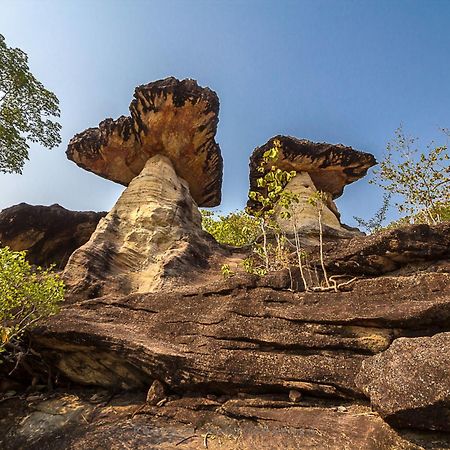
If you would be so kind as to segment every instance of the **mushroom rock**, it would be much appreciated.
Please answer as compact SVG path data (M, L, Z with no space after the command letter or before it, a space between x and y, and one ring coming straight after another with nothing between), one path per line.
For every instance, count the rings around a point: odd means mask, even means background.
M132 180L110 212L102 219L88 242L72 254L63 275L66 284L69 290L69 297L74 300L92 298L112 293L125 294L136 292L152 292L160 289L175 277L177 284L185 276L189 276L192 283L195 274L208 266L208 258L216 246L215 241L201 229L201 215L190 193L188 182L177 176L169 157L162 155L156 155L148 160L142 172Z
M121 116L117 120L107 119L101 122L97 128L90 128L72 138L67 149L67 157L81 167L105 178L127 186L143 169L148 159L157 154L165 155L170 159L177 174L187 182L192 196L198 206L212 207L220 204L223 163L219 146L214 139L218 122L219 100L216 93L209 89L200 87L195 80L187 79L181 81L171 77L139 86L135 89L134 96L129 109L132 116Z
M275 140L279 141L281 145L280 153L278 159L274 164L283 170L290 171L296 171L297 175L284 188L299 195L299 203L293 205L292 216L296 218L298 230L302 233L317 230L318 217L317 208L307 201L318 191L325 192L325 199L322 214L322 221L325 231L341 237L348 237L354 234L349 228L341 224L338 210L333 200L342 195L345 186L363 177L369 168L376 164L374 156L340 144L316 143L306 140L301 140L294 137L278 135L272 138L264 145L255 149L250 158L250 191L262 191L257 185L257 180L261 175L257 170L262 160L264 152L272 148ZM278 217L277 221L282 229L287 232L294 232L292 219L288 220ZM250 209L257 210L257 205L253 200L249 200L247 205Z
M130 107L131 117L121 117L115 121L108 119L100 123L98 128L89 129L75 136L69 143L67 156L80 166L101 176L128 186L111 211L100 223L89 241L72 255L65 269L64 278L69 290L70 297L75 299L92 298L110 293L152 292L165 286L169 279L179 279L188 274L191 282L196 271L207 267L209 255L221 248L201 227L201 216L197 206L214 206L220 204L222 175L222 159L219 147L214 139L218 120L219 101L216 94L208 88L200 88L194 80L179 81L173 77L137 87Z

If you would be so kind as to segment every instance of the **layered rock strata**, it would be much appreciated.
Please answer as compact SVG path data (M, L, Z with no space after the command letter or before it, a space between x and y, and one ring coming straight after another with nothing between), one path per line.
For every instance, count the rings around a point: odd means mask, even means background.
M201 230L201 217L197 206L214 206L220 204L222 175L222 159L219 146L214 139L218 121L219 102L216 94L208 88L202 88L193 80L180 81L172 77L137 87L130 107L131 117L121 117L115 121L107 119L96 128L89 129L75 136L69 143L66 155L80 166L101 176L128 186L112 210L100 224L89 242L72 256L64 273L64 278L69 288L70 298L94 298L112 292L126 294L134 292L151 292L162 288L169 279L180 281L183 277L192 279L201 269L206 267L213 247L220 253L218 244Z
M79 211L70 211L56 204L49 206L35 206L22 203L0 211L0 245L9 247L14 251L27 251L27 258L30 263L41 266L55 265L57 269L63 269L72 253L88 241L95 229L100 219L107 214L103 212Z

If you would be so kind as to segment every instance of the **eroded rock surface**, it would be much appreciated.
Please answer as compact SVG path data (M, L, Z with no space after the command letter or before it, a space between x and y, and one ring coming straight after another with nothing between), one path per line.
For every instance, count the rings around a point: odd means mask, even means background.
M447 261L447 265L442 264L442 271L450 271L448 261L450 257L450 222L445 222L432 226L424 224L414 225L388 230L365 237L355 237L343 245L339 242L327 244L325 262L328 268L335 272L356 275L380 275L394 271L409 264L438 261ZM440 268L436 265L436 270Z
M169 280L176 279L176 283L181 283L189 277L191 283L196 275L208 266L208 259L213 250L218 250L219 246L208 234L202 231L200 213L190 193L188 184L182 179L178 177L169 159L161 155L157 155L148 160L140 175L134 178L107 216L102 220L88 242L72 255L64 272L64 279L69 289L71 297L92 298L111 293L151 292L161 288Z
M364 395L362 388L354 382L363 361L372 355L386 350L396 337L428 335L430 327L436 332L450 330L450 274L429 273L410 277L387 277L380 279L357 281L351 292L327 293L294 293L252 286L250 279L243 283L233 279L220 285L184 292L145 294L118 298L106 297L82 302L67 308L49 321L47 326L37 331L34 340L64 375L77 382L100 385L107 387L142 388L156 378L175 390L231 391L244 388L253 392L293 389L316 394L358 398Z
M396 339L389 349L363 362L362 368L358 377L357 382L370 399L374 409L390 422L398 426L445 431L450 432L450 333L446 332L429 337Z
M67 157L83 168L103 177L127 186L143 169L148 159L158 154L164 155L171 160L178 175L188 183L193 198L199 206L215 206L220 205L223 164L219 146L214 139L218 123L219 101L216 93L208 88L199 87L195 80L186 79L181 81L172 77L140 86L135 89L134 98L130 105L131 116L121 116L118 120L107 119L100 123L98 128L90 128L72 138L67 149Z
M279 140L281 144L281 151L276 166L286 171L308 172L316 188L322 191L331 193L334 199L342 195L345 186L363 177L369 168L376 164L375 156L340 144L317 143L288 136L279 135L272 138L264 145L255 149L250 159L250 190L258 190L257 181L260 175L257 169L264 153L272 147L274 140Z
M32 264L44 266L55 264L57 269L62 269L73 252L87 242L94 231L99 221L107 213L84 211L70 211L56 204L51 206L35 206L22 203L0 211L0 245L9 247L14 251L27 250L27 258Z
M169 398L167 403L159 407L144 405L144 397L135 394L101 395L101 401L93 400L99 396L91 391L80 394L55 394L52 399L28 404L16 400L0 406L3 415L0 419L4 432L0 437L0 443L5 450L24 448L31 450L53 450L66 449L79 450L103 448L118 449L196 449L227 450L283 449L380 450L390 449L403 450L418 450L424 447L415 444L412 439L403 437L364 405L340 407L338 403L326 402L313 406L310 402L294 403L282 396L262 398L210 398L191 396ZM19 425L13 423L8 417L12 410ZM445 446L445 438L438 440ZM416 441L420 441L420 436L414 436Z

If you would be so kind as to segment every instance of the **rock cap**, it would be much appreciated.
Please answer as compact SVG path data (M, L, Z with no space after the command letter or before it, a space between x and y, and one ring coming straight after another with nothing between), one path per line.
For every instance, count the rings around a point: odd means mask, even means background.
M98 127L88 129L74 136L68 144L67 157L81 167L102 177L127 186L143 169L147 160L157 154L162 154L170 159L178 175L187 181L194 199L199 206L215 206L220 205L223 164L220 148L214 138L218 123L219 101L217 94L208 88L200 87L195 80L187 79L181 81L173 77L138 86L135 90L134 97L129 107L131 116L122 116L115 120L109 118L101 122Z
M279 158L274 164L281 169L289 171L307 172L318 190L330 193L334 199L342 195L345 186L363 177L369 168L376 164L375 157L371 154L359 151L341 144L317 143L307 140L289 136L278 135L271 138L262 146L255 148L250 158L250 191L258 191L257 180L261 175L257 170L262 160L264 152L273 147L274 140L279 140L281 147ZM248 205L253 207L251 200Z

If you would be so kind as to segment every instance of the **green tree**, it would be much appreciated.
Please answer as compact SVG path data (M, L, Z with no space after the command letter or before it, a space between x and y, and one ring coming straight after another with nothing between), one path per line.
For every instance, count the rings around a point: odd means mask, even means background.
M61 140L60 133L61 126L58 122L52 121L49 117L60 115L59 104L57 97L43 86L32 74L29 69L27 55L21 50L17 48L11 48L7 46L4 38L0 33L0 172L9 173L22 173L23 166L28 157L29 146L27 141L38 143L48 148L52 148L60 144Z
M439 212L444 207L450 203L450 167L449 162L450 158L447 144L439 145L431 144L422 152L416 146L417 138L413 138L405 134L401 126L396 131L394 140L388 143L385 158L380 164L379 169L374 171L375 176L370 182L378 185L388 192L400 198L396 205L400 213L411 218L422 217L426 223L433 224L440 222L442 218ZM447 136L449 131L443 130Z
M202 228L209 233L220 243L238 247L252 244L256 239L260 232L259 222L244 211L238 211L232 212L226 215L217 215L213 212L205 210L201 210L202 216Z
M0 354L9 346L14 346L23 333L42 319L58 312L58 304L63 300L64 294L63 282L49 269L34 268L25 260L25 252L13 252L8 247L0 248Z

